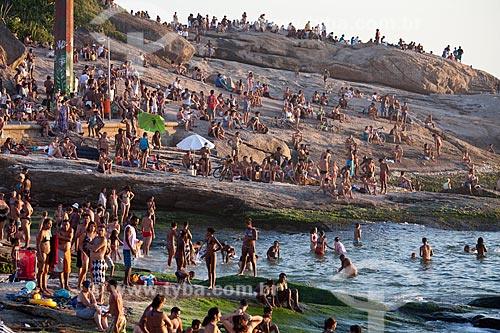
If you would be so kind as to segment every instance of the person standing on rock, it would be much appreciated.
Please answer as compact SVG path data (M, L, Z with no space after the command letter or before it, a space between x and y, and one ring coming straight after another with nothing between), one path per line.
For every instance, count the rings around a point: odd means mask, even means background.
M242 253L243 263L240 271L238 275L242 276L244 272L247 265L248 258L252 264L253 272L255 278L257 275L256 259L255 250L255 243L258 238L258 234L257 229L253 227L253 223L251 218L248 218L245 223L246 225L246 229L245 234L243 238L238 238L235 240L243 241L242 248Z
M176 221L171 223L171 228L167 231L166 240L166 246L168 254L168 267L172 267L172 261L174 256L175 248L175 240L177 237L176 233L177 225Z
M68 290L71 290L69 286L69 277L71 270L71 244L73 237L74 232L70 225L69 219L63 219L61 226L57 231L58 239L58 263L54 269L54 272L60 274L59 276L61 288Z
M380 184L380 193L382 194L386 194L387 192L387 184L390 170L388 165L385 160L385 159L380 158L382 159L379 159L379 164L380 172L379 174L381 186Z
M327 81L330 76L330 73L326 67L323 72L324 89L326 92L327 85Z
M376 29L375 38L374 40L376 45L379 45L380 43L380 38L381 34L379 30L380 29Z
M222 249L222 245L218 239L214 235L216 229L209 227L207 229L205 242L206 244L206 248L205 259L208 272L209 281L209 285L208 289L212 289L215 288L216 282L216 256L217 258L216 252Z
M124 229L123 252L124 263L125 269L124 280L123 282L125 286L133 286L131 281L130 276L132 265L132 255L135 256L136 254L136 245L137 241L136 236L136 232L135 228L138 222L138 217L134 216L130 219L129 223Z
M152 241L155 237L154 226L154 224L151 212L148 212L148 215L143 218L142 221L142 228L141 228L143 239L143 252L145 256L149 256L149 251Z
M436 152L436 157L440 157L443 144L442 137L434 133L432 136L434 139L435 148Z
M105 275L107 267L105 259L105 256L108 245L106 235L105 225L101 224L98 228L97 235L90 243L90 256L91 268L92 276L94 284L98 286L99 290L99 296L98 303L102 304L103 303L105 284Z

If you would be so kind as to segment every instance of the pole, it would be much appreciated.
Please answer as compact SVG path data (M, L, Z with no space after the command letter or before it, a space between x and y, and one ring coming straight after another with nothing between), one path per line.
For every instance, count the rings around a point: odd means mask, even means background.
M108 98L111 104L111 64L110 59L111 55L110 44L110 37L108 36L108 76ZM111 108L109 111L109 120L111 120Z

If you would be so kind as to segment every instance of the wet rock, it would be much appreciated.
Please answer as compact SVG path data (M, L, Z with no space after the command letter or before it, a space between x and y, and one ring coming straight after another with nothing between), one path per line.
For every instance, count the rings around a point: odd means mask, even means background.
M485 297L476 299L469 303L470 306L480 307L485 308L500 309L500 296L493 296L491 297Z
M500 319L498 318L494 318L488 317L481 315L479 315L474 317L471 321L474 327L486 328L497 329L495 330L500 330Z

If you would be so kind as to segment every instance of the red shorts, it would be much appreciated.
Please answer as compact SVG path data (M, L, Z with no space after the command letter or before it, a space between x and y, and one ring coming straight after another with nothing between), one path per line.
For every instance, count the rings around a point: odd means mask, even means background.
M152 232L142 232L142 236L145 237L151 237L152 236Z

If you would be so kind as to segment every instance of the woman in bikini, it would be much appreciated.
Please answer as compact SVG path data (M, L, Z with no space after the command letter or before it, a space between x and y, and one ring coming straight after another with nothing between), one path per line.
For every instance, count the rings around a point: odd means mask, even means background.
M167 314L161 310L164 305L166 300L165 296L158 296L154 298L152 303L144 313L139 323L139 326L144 333L168 333L172 327L172 324Z
M148 200L146 204L148 213L149 213L153 222L153 227L156 223L156 221L155 212L156 208L155 197L153 196L151 196Z
M128 215L130 208L131 201L134 197L134 193L131 190L130 186L128 185L117 195L120 199L121 203L121 219L120 221L122 225L124 224L124 220L127 215L128 217Z
M222 249L222 245L214 235L216 229L209 227L206 233L206 250L205 259L208 272L209 280L209 285L208 289L214 289L216 282L216 252Z
M177 239L177 243L176 250L174 256L177 266L177 271L179 271L183 268L185 267L185 259L186 255L185 251L187 242L187 234L185 230L181 230Z
M43 227L38 233L36 242L37 246L38 268L37 276L38 286L42 292L47 294L51 294L47 286L47 282L49 270L49 263L50 243L51 237L52 219L45 219L43 222Z
M326 242L327 239L324 231L322 230L321 230L318 238L317 238L315 250L315 254L322 256L325 254Z

